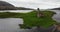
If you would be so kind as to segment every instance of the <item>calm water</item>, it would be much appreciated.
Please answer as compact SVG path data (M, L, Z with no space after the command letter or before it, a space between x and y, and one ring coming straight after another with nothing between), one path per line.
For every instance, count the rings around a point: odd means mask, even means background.
M0 10L0 12L10 12L21 13L25 13L33 11L31 10L3 10L5 11Z
M19 29L19 28L18 24L23 24L23 19L17 18L3 18L1 19L0 17L0 32L31 32L33 30L29 29L31 30L27 29ZM50 10L56 12L58 14L55 14L52 18L58 22L60 22L60 11L58 10ZM33 11L31 10L9 10L3 12L11 12L20 13L25 13ZM0 11L1 12L2 12L4 11Z
M0 19L0 32L16 32L19 28L18 24L23 24L23 20L19 18L3 18L5 19Z
M52 17L52 18L59 23L60 21L60 10L51 10L57 13Z

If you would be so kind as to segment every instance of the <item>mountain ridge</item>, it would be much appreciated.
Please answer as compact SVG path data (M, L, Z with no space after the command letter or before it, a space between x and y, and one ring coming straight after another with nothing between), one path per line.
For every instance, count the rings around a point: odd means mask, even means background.
M30 8L20 7L16 7L13 5L9 3L4 1L0 1L0 10L34 10Z

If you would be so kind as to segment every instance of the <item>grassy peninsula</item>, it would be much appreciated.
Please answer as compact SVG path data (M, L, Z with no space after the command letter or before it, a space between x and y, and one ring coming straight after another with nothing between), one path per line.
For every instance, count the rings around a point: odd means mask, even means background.
M20 27L22 28L26 28L27 26L30 27L38 26L39 24L39 26L48 27L56 23L57 22L53 20L52 17L55 13L56 12L48 11L41 11L44 15L44 17L42 17L38 18L37 15L37 11L31 11L33 12L25 13L18 13L6 12L1 12L0 14L0 18L22 18L24 20L24 24Z

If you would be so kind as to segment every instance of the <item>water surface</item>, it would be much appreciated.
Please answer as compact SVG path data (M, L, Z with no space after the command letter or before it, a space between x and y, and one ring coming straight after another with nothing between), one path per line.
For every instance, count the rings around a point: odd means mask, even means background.
M19 18L5 18L3 19L4 18L0 19L0 32L17 32L17 31L19 28L18 24L23 24L23 20Z
M51 10L57 13L55 14L54 15L52 18L57 22L60 23L60 10Z
M21 13L25 13L33 11L34 10L2 10L4 11L0 10L0 12L10 12Z

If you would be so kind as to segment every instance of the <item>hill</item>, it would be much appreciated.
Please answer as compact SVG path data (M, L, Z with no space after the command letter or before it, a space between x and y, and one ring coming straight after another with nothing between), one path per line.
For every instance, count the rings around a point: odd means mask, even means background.
M9 3L4 1L0 1L0 10L10 10L15 9L15 7Z
M30 8L19 7L16 7L13 5L9 3L4 1L0 1L0 10L34 10Z
M20 7L16 7L17 10L35 10L31 8Z
M52 8L54 9L50 9L53 10L60 10L60 8Z

